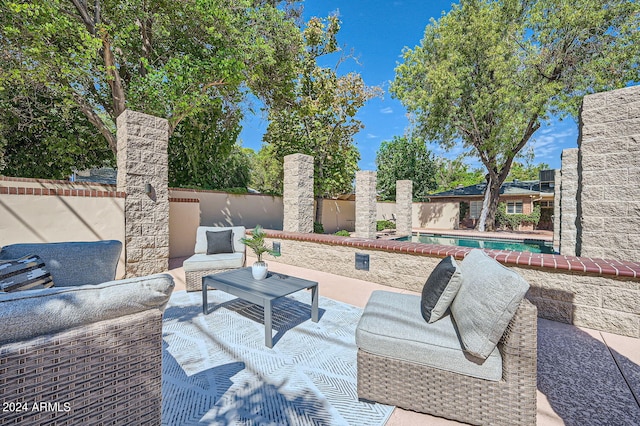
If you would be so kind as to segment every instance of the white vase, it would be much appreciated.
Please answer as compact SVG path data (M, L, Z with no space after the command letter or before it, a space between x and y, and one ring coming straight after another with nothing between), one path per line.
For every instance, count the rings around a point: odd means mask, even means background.
M267 263L262 261L263 262L257 262L253 263L252 268L252 274L254 279L256 280L260 280L264 279L267 275L268 271L268 268Z

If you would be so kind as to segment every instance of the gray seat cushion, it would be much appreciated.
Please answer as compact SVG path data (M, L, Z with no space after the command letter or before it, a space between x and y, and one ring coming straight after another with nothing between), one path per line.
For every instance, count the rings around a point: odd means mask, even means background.
M189 272L216 269L230 269L243 267L245 259L244 258L244 253L234 252L236 253L221 253L213 255L200 254L196 254L190 257L183 262L183 267L186 272Z
M122 248L122 242L114 240L104 240L106 241L82 242L38 243L15 244L2 247L0 254L0 259L7 260L18 259L28 255L38 255L44 262L53 279L55 286L59 287L80 286L88 284L97 284L114 280L119 259Z
M497 347L486 360L480 360L465 353L450 315L446 315L438 321L428 324L421 315L421 300L420 296L382 291L374 291L365 308L356 330L356 343L359 348L372 354L411 362L486 380L499 381L502 376L502 359Z
M451 306L451 312L459 331L465 350L476 357L485 358L492 353L514 315L519 305L529 288L529 284L517 273L507 268L488 256L481 250L475 249L470 251L460 265L462 272L462 284Z
M173 278L168 273L108 282L97 285L90 285L63 288L55 287L39 290L29 290L12 293L0 293L0 345L10 342L24 340L39 336L46 335L88 324L120 317L151 309L158 309L163 311L174 287Z

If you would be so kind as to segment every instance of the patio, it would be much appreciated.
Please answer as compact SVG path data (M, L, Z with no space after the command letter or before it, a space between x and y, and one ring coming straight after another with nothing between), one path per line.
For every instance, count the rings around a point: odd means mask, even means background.
M638 339L588 329L539 318L538 329L538 376L537 425L588 424L637 424L640 420L640 355ZM363 308L371 293L376 290L411 292L360 280L275 262L269 261L270 270L319 282L320 296ZM386 425L395 426L422 424L437 425L457 424L452 421L396 408ZM176 281L176 291L185 290L185 276L181 265L184 258L175 258L170 261L169 272ZM249 257L247 265L256 260Z

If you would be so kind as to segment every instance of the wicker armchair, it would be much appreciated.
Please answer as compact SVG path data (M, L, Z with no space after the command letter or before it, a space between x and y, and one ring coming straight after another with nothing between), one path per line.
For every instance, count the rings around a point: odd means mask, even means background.
M153 309L24 341L0 345L0 401L6 404L2 417L2 424L61 425L100 424L118 425L141 424L157 425L161 424L162 312Z
M533 425L536 421L537 327L537 308L524 298L498 344L498 348L502 357L502 379L498 381L489 381L400 360L375 355L359 349L357 357L358 371L358 394L360 398L472 424L515 425Z
M8 259L28 253L39 255L50 268L55 287L45 289L0 293L0 400L4 404L0 419L1 424L50 425L117 425L142 424L157 425L161 423L162 388L162 314L174 286L172 276L164 274L113 281L122 244L116 241L98 242L35 244L20 244L4 247L0 253L0 259Z
M199 226L196 232L196 241L194 251L195 254L184 261L183 265L185 273L186 283L186 291L202 291L202 278L208 275L227 271L239 268L244 267L246 263L246 246L240 241L245 235L245 228L242 226L226 227L215 227ZM207 254L207 231L216 232L225 231L232 230L232 243L233 253Z

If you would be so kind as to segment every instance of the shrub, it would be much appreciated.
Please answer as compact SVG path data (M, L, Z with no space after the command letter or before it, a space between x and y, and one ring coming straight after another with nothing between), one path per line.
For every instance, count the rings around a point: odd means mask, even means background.
M333 235L349 237L350 236L350 232L346 230L339 230Z
M496 214L496 221L498 226L507 228L511 230L518 230L520 225L529 224L537 225L540 222L541 210L539 205L535 206L533 211L529 214L506 214L506 205L503 203L499 203Z
M388 220L381 220L376 222L376 229L377 231L381 231L385 229L395 229L396 227L396 223Z
M316 222L314 222L314 233L323 234L324 234L324 229L322 223Z
M469 203L465 202L460 202L459 205L459 220L462 221L465 219L467 214L470 209L470 207Z

